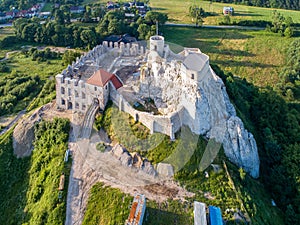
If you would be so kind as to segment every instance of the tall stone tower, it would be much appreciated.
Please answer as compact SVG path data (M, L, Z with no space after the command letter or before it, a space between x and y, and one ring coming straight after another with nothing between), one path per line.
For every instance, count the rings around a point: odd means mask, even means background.
M150 39L150 51L156 51L160 57L163 57L164 55L164 38L163 36L155 35L156 36L151 36Z

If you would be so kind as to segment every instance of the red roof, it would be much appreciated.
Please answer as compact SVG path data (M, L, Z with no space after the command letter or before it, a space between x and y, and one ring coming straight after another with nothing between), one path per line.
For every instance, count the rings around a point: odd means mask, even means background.
M113 74L112 74L102 69L101 69L97 71L87 80L87 82L86 83L97 86L104 87L107 82L115 75Z
M120 81L118 77L114 75L111 79L111 81L116 89L118 89L123 86L122 82Z

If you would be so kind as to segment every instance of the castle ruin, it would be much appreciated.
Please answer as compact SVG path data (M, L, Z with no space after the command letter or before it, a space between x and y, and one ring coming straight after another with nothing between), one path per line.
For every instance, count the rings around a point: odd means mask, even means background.
M253 135L245 129L242 122L236 115L235 110L228 97L224 83L214 72L209 64L209 57L197 48L186 48L176 55L165 42L162 36L156 35L149 38L149 48L143 43L120 44L104 42L76 60L73 64L68 66L62 73L56 76L56 103L59 108L85 113L92 104L97 104L102 111L110 99L120 110L129 113L134 119L144 124L152 133L157 132L167 134L171 139L175 139L175 133L184 125L188 126L192 132L209 138L213 138L222 143L227 157L237 165L242 167L254 177L259 177L259 160L256 143ZM156 113L148 110L139 110L134 106L141 105L147 108L147 103L151 100L156 109Z

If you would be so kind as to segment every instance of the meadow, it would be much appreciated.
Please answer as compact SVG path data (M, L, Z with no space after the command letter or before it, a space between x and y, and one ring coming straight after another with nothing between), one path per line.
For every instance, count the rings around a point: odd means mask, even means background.
M223 17L223 6L233 6L235 13L232 19L233 21L252 20L256 21L260 20L271 21L272 12L276 10L286 17L291 16L294 23L300 23L300 12L298 11L280 9L268 8L257 7L251 6L222 3L214 2L199 0L188 0L184 1L180 0L150 0L149 5L153 10L164 13L168 14L169 22L178 23L182 23L193 24L192 18L188 15L189 13L189 7L195 5L203 8L207 12L211 13L211 16L204 18L204 24L211 25L217 25ZM85 0L83 4L101 3L106 4L107 0ZM123 0L118 2L122 3L123 2L128 2Z
M175 49L175 51L179 51L183 49L181 46L198 48L210 57L210 63L220 66L224 71L233 73L236 76L243 78L257 86L274 86L279 82L280 78L278 75L286 61L285 54L286 50L291 42L297 38L285 38L273 33L265 31L256 31L227 29L193 28L185 27L164 27L162 31L166 41L172 43L171 48Z
M203 8L207 12L213 13L212 15L204 19L204 24L210 24L216 25L223 16L223 6L233 6L235 13L232 19L236 21L247 20L263 20L270 21L271 19L272 13L275 9L271 8L265 8L240 5L224 3L216 3L218 2L188 0L184 1L178 0L169 0L165 1L155 0L150 0L150 5L153 9L163 13L167 13L170 20L170 22L179 23L193 23L192 19L188 16L189 12L189 6L195 5ZM281 9L276 9L279 12L286 17L288 16L292 17L295 23L300 23L300 11L285 10Z

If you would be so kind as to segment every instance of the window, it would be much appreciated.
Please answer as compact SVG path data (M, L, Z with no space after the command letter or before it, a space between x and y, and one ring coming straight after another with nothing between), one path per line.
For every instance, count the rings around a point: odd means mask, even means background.
M97 87L95 85L94 90L95 91L97 91Z
M79 96L78 91L75 90L75 97L78 97Z
M61 93L64 94L65 94L65 88L63 87L61 87Z
M86 110L86 105L84 103L82 106L82 110Z
M70 88L68 88L68 94L70 97L72 93Z
M82 93L82 99L85 99L86 97L85 93L83 91Z
M191 77L191 79L194 79L194 74L192 74Z
M75 104L75 108L78 109L79 109L79 103L77 101Z
M105 85L105 89L107 90L108 89L108 85Z
M63 99L61 99L61 104L64 105L65 105L65 100Z

